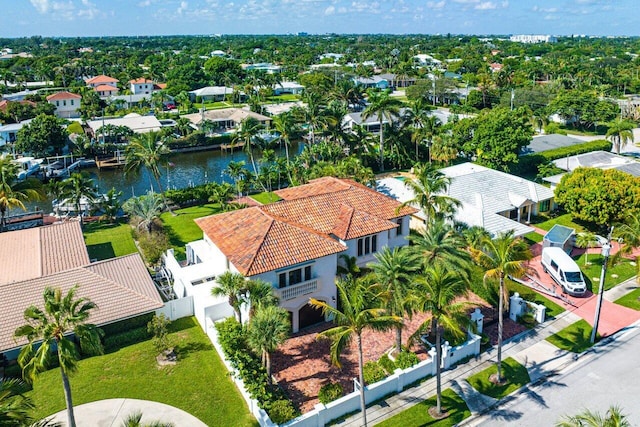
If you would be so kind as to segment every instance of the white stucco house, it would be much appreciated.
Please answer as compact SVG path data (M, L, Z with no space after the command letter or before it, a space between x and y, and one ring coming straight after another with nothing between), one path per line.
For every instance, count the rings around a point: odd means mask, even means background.
M53 94L46 97L47 102L55 106L55 116L63 118L75 118L80 117L81 95L80 95L66 91L62 91Z
M186 247L186 263L179 263L170 249L164 256L165 266L172 276L174 291L178 297L193 297L195 315L203 327L216 320L233 315L226 298L211 297L211 289L217 285L216 277L226 271L237 272L250 279L260 279L272 284L281 306L289 312L293 332L312 325L325 321L323 314L308 304L310 296L336 306L337 294L335 284L337 266L341 261L341 254L356 258L357 265L363 266L375 260L375 254L385 246L394 247L408 244L409 218L416 210L410 207L401 207L400 203L363 185L344 179L323 177L301 186L276 191L283 200L270 204L242 209L198 219L196 223L203 231L203 239L188 243Z

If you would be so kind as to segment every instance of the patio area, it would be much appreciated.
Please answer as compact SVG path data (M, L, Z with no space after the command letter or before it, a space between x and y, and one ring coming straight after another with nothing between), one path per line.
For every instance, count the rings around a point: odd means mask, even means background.
M347 394L354 390L353 379L358 377L357 348L355 339L341 357L342 368L340 369L331 364L330 353L330 341L317 338L319 333L333 326L329 323L324 323L295 334L273 354L272 361L273 372L278 383L303 413L313 410L315 404L319 403L317 396L321 387L330 382L339 382ZM363 352L364 362L377 360L395 344L395 330L385 332L366 331L363 335ZM472 294L470 298L481 310L485 316L485 326L484 331L490 338L491 344L497 343L497 319L495 310L491 309L486 302L477 296ZM427 312L413 317L404 327L402 336L403 342L426 320L431 316ZM505 315L504 330L504 340L525 331L525 327L512 321ZM417 343L412 349L418 356L420 360L425 360L429 357L424 346Z

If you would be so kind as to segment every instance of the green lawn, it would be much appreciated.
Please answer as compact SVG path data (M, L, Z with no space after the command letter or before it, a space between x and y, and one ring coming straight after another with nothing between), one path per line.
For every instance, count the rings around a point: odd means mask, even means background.
M131 231L131 227L125 223L110 224L98 222L92 222L84 225L83 233L90 259L95 259L102 260L138 252L134 242Z
M202 239L203 235L202 230L195 224L194 219L214 214L219 213L220 209L218 204L209 203L202 205L175 210L173 213L167 212L163 213L160 218L168 234L170 245L174 248L177 259L185 259L185 247L186 243L197 240Z
M540 234L534 231L524 235L524 239L530 244L539 243L543 241L543 235Z
M638 288L633 291L615 301L615 303L632 309L640 311L640 288Z
M257 426L241 396L227 375L227 371L210 342L194 318L183 318L172 323L170 337L176 345L179 360L176 365L159 368L155 360L156 353L150 341L135 344L106 355L93 357L80 361L78 373L70 378L74 404L78 405L98 400L114 398L130 398L155 401L178 407L197 417L208 425L223 426ZM65 404L59 371L54 369L41 374L34 384L34 390L28 393L37 408L35 416L40 418L65 409Z
M300 95L290 94L280 94L282 95L277 95L271 96L267 98L268 103L294 102L298 101L301 99Z
M261 192L263 193L253 194L255 195L250 195L250 199L251 198L262 204L267 204L275 202L281 200L281 198L276 194L272 192Z
M583 319L567 327L555 334L547 338L547 340L558 348L576 353L581 353L591 347L590 338L592 327Z
M510 280L507 280L507 287L511 293L518 292L524 300L544 305L546 308L546 318L554 317L563 312L565 309L551 300L534 291L530 288L526 286Z
M443 408L447 410L450 415L446 418L440 420L436 420L429 416L428 409L436 405L436 397L434 396L413 406L390 418L376 425L378 427L414 427L425 426L444 427L453 426L465 419L469 417L471 413L463 399L450 389L447 389L442 392L442 402Z
M478 373L473 375L467 379L470 385L483 394L498 399L503 398L531 381L525 367L520 364L512 358L508 358L502 361L502 373L505 383L501 385L494 384L490 380L490 376L497 373L497 368L495 364L488 368Z
M544 215L542 215L535 217L533 222L535 226L544 230L548 231L556 224L563 225L575 229L576 234L577 233L585 231L585 225L578 223L573 221L573 219L571 215L567 213L553 218L549 218Z
M581 269L588 287L593 293L597 293L599 289L599 282L602 268L603 258L601 254L589 254L587 260L590 265L585 266L585 256L584 254L577 258L574 258ZM620 258L620 260L616 265L608 267L605 280L605 290L610 289L636 275L637 271L637 267L631 264L631 260L624 258Z

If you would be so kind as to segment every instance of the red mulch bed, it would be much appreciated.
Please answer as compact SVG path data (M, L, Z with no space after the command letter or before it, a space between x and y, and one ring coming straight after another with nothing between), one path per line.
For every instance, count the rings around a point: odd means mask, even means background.
M330 342L326 340L317 340L318 332L328 329L333 325L327 323L310 328L294 335L273 354L272 361L273 372L279 384L303 413L311 411L318 402L317 395L322 386L330 382L340 382L346 394L354 390L353 379L358 377L357 352L355 339L341 357L342 369L332 366L329 354ZM367 331L363 335L363 352L364 362L378 359L395 344L395 329L384 333ZM408 336L430 317L428 313L414 316L404 327L402 338L405 345ZM520 326L506 318L504 326L504 339L521 332ZM470 299L479 305L486 316L490 314L487 303L473 294ZM423 345L417 344L412 349L422 361L429 357ZM488 332L491 337L491 327Z

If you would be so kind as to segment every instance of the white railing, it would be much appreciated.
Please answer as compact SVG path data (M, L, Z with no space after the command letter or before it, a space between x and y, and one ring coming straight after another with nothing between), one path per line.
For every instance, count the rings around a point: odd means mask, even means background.
M295 285L283 288L277 289L276 290L280 300L283 301L291 300L292 299L315 292L319 288L317 278L312 280L306 281Z

